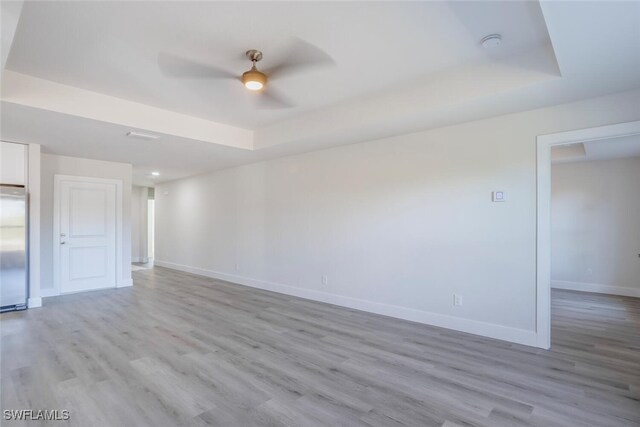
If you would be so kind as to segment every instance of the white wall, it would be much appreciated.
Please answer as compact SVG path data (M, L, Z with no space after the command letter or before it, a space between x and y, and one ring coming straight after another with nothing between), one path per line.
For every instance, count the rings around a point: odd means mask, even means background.
M42 184L41 179L41 146L38 144L28 144L28 155L27 168L29 200L29 291L28 308L41 307L42 303L41 292L41 188Z
M27 186L27 152L28 146L23 144L0 141L0 183L3 184L22 185Z
M536 135L640 119L640 97L638 91L576 103L499 117L407 135L351 145L258 163L156 186L156 263L249 285L499 338L536 345ZM491 203L492 190L506 191L506 203ZM453 293L463 296L463 306L453 307Z
M625 295L640 296L640 157L631 158L558 164L552 165L552 283L554 287Z
M128 164L102 161L46 154L42 154L41 159L41 288L43 297L57 294L53 282L53 209L54 201L53 194L54 178L55 174L123 180L123 220L122 235L117 239L122 242L121 250L122 280L126 282L131 282L131 200L132 178L132 166Z
M131 215L131 244L132 262L147 262L149 256L147 247L148 245L148 235L147 231L148 223L147 215L148 195L148 191L147 187L137 186L133 186L132 190Z

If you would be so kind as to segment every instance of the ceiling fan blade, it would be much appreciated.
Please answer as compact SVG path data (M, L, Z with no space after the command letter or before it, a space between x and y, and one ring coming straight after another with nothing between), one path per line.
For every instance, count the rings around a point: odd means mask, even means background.
M286 55L284 60L279 64L263 71L272 79L277 79L295 73L307 70L335 65L333 58L319 48L305 41L296 38Z
M158 65L162 73L170 77L193 78L211 78L238 79L238 76L226 70L207 64L196 61L177 55L164 52L158 53Z
M295 107L295 104L285 96L271 87L265 87L260 93L250 94L256 96L256 104L257 108L264 109L279 109L290 108Z

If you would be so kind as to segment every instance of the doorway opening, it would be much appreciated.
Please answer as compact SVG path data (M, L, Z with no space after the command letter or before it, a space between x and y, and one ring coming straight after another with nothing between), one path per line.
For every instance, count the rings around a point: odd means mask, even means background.
M149 262L152 266L154 257L155 237L154 235L155 231L155 206L154 193L153 188L149 188L149 198L147 204L147 231L148 243L147 241Z
M131 222L132 226L132 264L131 269L134 271L145 270L153 266L154 250L154 220L155 216L154 201L154 187L133 186L132 190L132 218Z
M576 245L576 235L580 230L579 220L575 218L561 218L565 214L555 209L570 210L576 215L576 202L580 207L580 201L570 197L558 206L552 206L552 194L558 200L561 185L552 180L553 172L552 162L557 165L568 163L570 159L577 159L587 156L603 156L603 153L622 152L631 150L635 140L640 138L640 121L632 122L539 136L537 140L537 325L538 348L551 348L551 288L554 283L556 287L565 286L572 280L559 280L569 274L579 277L594 273L594 268L584 267L585 263L595 263L599 255L595 253L582 253L573 260L565 261L563 266L559 265L562 260L551 254L568 245L579 246L583 249L583 244ZM607 213L594 215L581 212L583 224L590 224L607 217ZM582 183L575 183L581 186L585 194L576 197L598 197L586 193L595 191L593 182L589 189ZM598 239L592 232L582 230L584 239ZM606 267L599 267L600 273L613 269L610 259ZM588 171L582 170L582 180L593 180ZM609 243L624 247L628 250L628 245L609 239ZM555 167L558 179L562 178L559 167ZM570 236L561 236L563 227ZM592 293L596 288L588 286L582 290L590 289ZM569 169L585 169L585 167L574 167ZM576 276L577 269L582 276ZM556 222L552 221L552 211ZM583 282L573 281L573 287L577 283ZM555 241L552 229L556 232ZM599 182L601 192L603 183ZM600 290L612 290L605 287ZM611 190L606 195L612 196ZM602 259L597 261L602 266ZM612 180L608 185L614 185Z

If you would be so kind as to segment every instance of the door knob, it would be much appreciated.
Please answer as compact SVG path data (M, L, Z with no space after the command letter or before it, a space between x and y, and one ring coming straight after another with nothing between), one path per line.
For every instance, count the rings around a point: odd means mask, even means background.
M67 242L64 241L60 242L61 245L66 244L66 243Z

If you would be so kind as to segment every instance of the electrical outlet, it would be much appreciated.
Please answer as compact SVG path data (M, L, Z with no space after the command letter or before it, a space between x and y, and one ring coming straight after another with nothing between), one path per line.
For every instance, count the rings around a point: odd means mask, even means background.
M462 296L460 295L454 294L454 300L453 302L454 306L462 306L463 304L462 300Z
M328 277L325 275L323 275L322 278L322 283L323 285L327 285L328 283Z
M240 269L239 264L237 261L235 264L235 270L237 273Z

